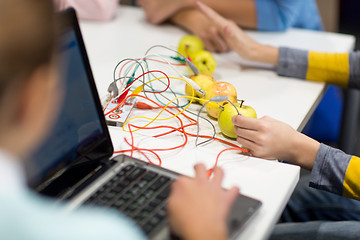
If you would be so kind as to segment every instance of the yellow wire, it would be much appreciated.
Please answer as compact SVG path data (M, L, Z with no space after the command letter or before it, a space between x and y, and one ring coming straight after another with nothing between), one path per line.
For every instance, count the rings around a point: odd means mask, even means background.
M130 132L125 129L126 124L130 121L137 118L141 118L146 119L151 121L143 126L144 127L146 127L152 123L156 120L159 121L163 121L171 119L181 114L189 108L189 107L192 103L194 99L199 100L201 100L201 98L194 97L195 91L194 89L188 81L184 79L176 77L169 77L171 79L175 79L183 81L191 87L192 91L192 96L179 96L173 99L167 104L163 107L161 111L153 118L146 117L142 116L136 116L129 119L124 123L123 127L123 131L128 132ZM157 119L166 108L174 101L180 98L186 98L184 97L192 99L190 101L190 102L187 107L186 106L183 110L176 114L170 117L162 119ZM145 83L146 84L156 80L167 78L168 77L160 77L151 80ZM141 129L137 129L132 132L134 132L139 130Z

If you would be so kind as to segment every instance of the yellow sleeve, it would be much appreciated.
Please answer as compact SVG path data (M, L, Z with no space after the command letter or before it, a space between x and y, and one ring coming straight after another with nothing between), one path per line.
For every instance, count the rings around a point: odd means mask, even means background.
M342 87L348 87L349 83L349 75L350 71L349 60L349 53L334 54L336 53L324 53L314 52L310 51L308 55L308 67L306 77L307 80L317 81L322 82L326 82L326 83L338 85Z
M355 156L353 156L350 161L347 168L344 179L343 188L343 196L349 198L360 200L360 158Z

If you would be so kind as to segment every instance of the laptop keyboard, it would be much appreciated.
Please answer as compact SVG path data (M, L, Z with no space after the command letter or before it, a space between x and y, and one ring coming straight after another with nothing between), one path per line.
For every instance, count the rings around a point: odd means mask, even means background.
M110 180L92 195L88 199L84 204L91 204L112 207L110 208L115 208L136 221L139 226L143 229L146 234L150 234L159 225L163 223L166 219L166 203L170 190L170 186L172 179L147 169L130 164L122 169Z

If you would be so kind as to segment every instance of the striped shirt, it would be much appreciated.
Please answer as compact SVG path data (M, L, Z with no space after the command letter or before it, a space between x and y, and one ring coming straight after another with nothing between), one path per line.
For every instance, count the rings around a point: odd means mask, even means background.
M288 48L280 48L279 53L279 57L277 71L279 75L304 79L329 83L348 88L353 88L360 89L360 52L344 53L323 53L299 50ZM315 188L328 191L349 198L360 200L360 158L346 154L340 150L321 144L315 163L312 170L310 185Z

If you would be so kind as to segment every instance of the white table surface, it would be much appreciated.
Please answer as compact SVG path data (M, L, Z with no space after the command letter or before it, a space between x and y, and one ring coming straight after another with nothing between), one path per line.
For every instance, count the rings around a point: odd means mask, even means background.
M235 53L214 54L218 64L214 76L217 81L227 81L232 83L238 91L238 98L243 99L257 111L258 117L267 115L287 123L295 129L301 130L317 105L325 88L325 84L280 77L274 71L267 69L271 66L252 67L253 63L248 63L239 58ZM81 22L81 28L100 97L105 95L108 87L112 80L113 69L118 62L125 58L135 58L142 57L147 49L153 45L161 44L176 49L180 38L186 34L183 30L170 25L153 26L146 22L142 11L138 8L121 6L118 10L116 20L107 23L89 22ZM258 213L241 234L238 239L266 239L269 235L288 200L299 178L299 167L241 155L234 152L226 152L221 156L219 164L225 171L224 187L235 185L239 186L242 193L262 201L263 205ZM329 52L347 52L353 49L355 41L354 37L340 34L316 32L306 30L292 29L284 33L274 33L248 32L251 36L260 42L277 46L285 46ZM193 138L187 146L179 150L164 152L159 153L163 160L162 166L187 175L193 175L192 166L198 162L203 162L210 168L214 162L217 154L227 146L216 141L205 146L195 148ZM182 141L181 137L175 135L160 139L149 137L150 133L135 134L138 146L144 146L148 148L173 146ZM109 127L115 149L122 149L127 147L123 140L124 136L129 137L120 128ZM206 131L209 127L201 123L202 130ZM144 113L137 110L136 115ZM179 85L179 89L183 89L183 85Z

